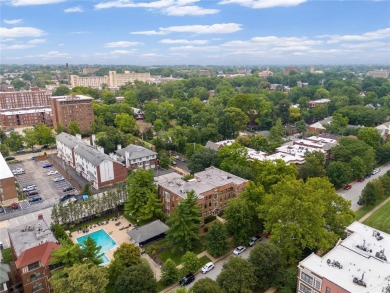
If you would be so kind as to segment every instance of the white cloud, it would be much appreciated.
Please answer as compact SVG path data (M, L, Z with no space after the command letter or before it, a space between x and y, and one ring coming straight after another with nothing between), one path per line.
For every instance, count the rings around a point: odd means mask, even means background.
M236 4L247 7L255 9L259 9L277 7L287 7L296 6L301 4L307 2L307 0L222 0L217 4Z
M169 33L167 32L151 30L149 31L142 31L134 32L130 32L130 34L139 35L165 35Z
M110 52L112 54L130 54L133 52L126 50L115 50Z
M370 32L363 33L362 35L331 35L321 36L330 38L331 39L327 42L331 44L333 43L337 43L343 41L369 41L383 39L390 38L390 28L384 28L386 29L382 29Z
M362 49L373 48L386 47L390 48L390 43L380 42L367 42L365 43L358 43L360 44L353 43L355 44L344 43L340 44L340 47L351 49Z
M70 34L86 34L90 32L87 31L76 31L74 32L70 32Z
M36 44L45 43L46 41L46 39L33 39L27 42L30 44Z
M178 47L172 47L168 49L171 51L196 51L194 52L206 51L210 52L211 51L218 51L221 49L217 46L180 46Z
M13 6L26 6L39 5L54 4L66 1L64 0L11 0L7 2Z
M124 48L134 46L143 45L143 43L139 42L120 41L119 41L117 42L112 42L106 43L104 47L109 48Z
M159 31L150 31L132 32L129 34L142 34L155 35L159 34L178 33L184 33L207 34L222 34L233 33L242 30L241 24L233 23L220 23L222 24L204 25L195 25L173 26L163 28L159 28Z
M84 11L81 6L78 6L74 7L68 8L63 11L66 13L79 13L84 12Z
M71 56L67 53L63 53L58 51L51 51L43 54L33 55L29 55L25 57L32 58L51 59L60 58L67 58Z
M65 46L63 45L65 44L62 43L58 44L58 46Z
M0 33L1 37L11 38L24 37L38 37L43 35L46 33L42 30L37 28L31 27L20 27L8 28L0 27Z
M8 46L2 46L1 49L4 50L19 50L32 48L37 46L33 44L29 44L27 43L25 44L15 44Z
M146 54L141 54L142 57L147 57L145 58L152 57L156 57L163 56L158 54L152 53L144 53Z
M6 24L10 24L13 25L22 23L24 21L21 19L15 19L11 20L5 19L2 21Z
M159 41L159 42L163 44L185 44L200 45L208 43L208 41L206 40L195 40L179 39L173 40L175 39L163 39Z
M220 11L216 9L208 9L195 5L188 5L201 1L199 0L160 0L148 2L136 2L132 0L120 0L118 1L113 1L103 2L99 3L94 6L97 10L103 9L116 8L141 8L153 10L156 10L163 14L174 16L195 15L204 15L215 14Z
M4 39L0 39L0 42L10 42L16 40L12 38L6 38Z

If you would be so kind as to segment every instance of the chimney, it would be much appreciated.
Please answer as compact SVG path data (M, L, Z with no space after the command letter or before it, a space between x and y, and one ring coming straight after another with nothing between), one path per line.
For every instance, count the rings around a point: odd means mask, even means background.
M135 140L134 143L136 145L140 144L139 143L138 140Z
M43 220L43 215L42 214L38 214L37 218L38 216L38 220Z
M151 150L154 152L156 152L156 147L153 145L152 144Z
M117 146L117 150L123 149L122 148L121 144L118 144Z
M92 142L93 147L95 144L96 139L96 135L94 134L93 133L91 138Z
M82 139L81 134L76 134L76 138L80 140Z

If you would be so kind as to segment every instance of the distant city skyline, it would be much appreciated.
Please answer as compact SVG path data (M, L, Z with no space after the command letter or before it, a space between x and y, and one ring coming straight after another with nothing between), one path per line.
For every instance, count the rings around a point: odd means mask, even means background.
M366 0L344 1L296 0L121 0L114 1L104 0L79 1L69 0L0 0L1 17L0 32L0 64L68 64L137 65L143 66L160 65L233 65L252 64L299 65L322 64L326 65L349 64L390 64L390 1Z

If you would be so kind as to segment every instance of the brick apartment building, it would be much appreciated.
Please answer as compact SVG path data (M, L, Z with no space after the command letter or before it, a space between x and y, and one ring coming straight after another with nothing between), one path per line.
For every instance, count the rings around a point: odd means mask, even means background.
M117 157L118 155L118 160L125 164L127 169L132 170L139 168L146 169L144 170L150 169L154 169L158 167L157 153L153 151L138 145L131 144L125 148L119 149L116 151Z
M77 95L73 94L68 96L56 96L52 97L51 102L51 106L53 118L53 126L56 130L60 124L67 129L72 121L76 121L81 130L85 131L89 130L90 126L94 121L94 117L92 104L93 98L82 95Z
M365 225L359 222L353 222L346 230L347 238L338 242L334 248L323 256L319 256L313 253L298 264L298 275L297 292L308 293L345 293L390 292L390 285L389 281L390 271L389 255L390 239L390 235Z
M23 108L28 109L39 107L50 107L51 96L52 96L50 91L36 89L28 91L16 91L0 92L0 109L6 109L6 110Z
M244 190L248 182L248 180L243 179L234 175L214 167L210 167L205 170L194 174L194 178L190 180L186 181L182 179L182 175L175 173L170 173L156 177L157 181L159 197L163 203L163 211L167 214L172 213L181 200L187 197L187 192L193 190L198 197L198 203L201 208L203 220L209 216L218 215L227 205L228 200L232 198L238 197L240 193Z
M53 125L52 124L52 113L51 108L35 108L31 109L14 109L7 111L0 111L0 125L5 127L18 126L33 126L39 123L43 123L49 126Z
M35 292L44 293L49 293L50 289L48 281L55 267L50 266L50 257L52 250L56 249L60 247L57 240L40 213L36 221L14 227L8 229L8 234L10 239L10 243L14 259L16 259L15 264L17 271L17 277L23 286L24 293L31 293Z
M0 202L3 203L3 201L13 201L13 200L17 201L18 197L17 198L18 195L16 190L15 179L13 174L1 153L0 154Z
M125 165L115 160L109 156L103 153L81 140L75 137L63 132L56 137L57 151L57 156L66 164L75 169L77 173L89 181L89 182L93 188L98 189L102 187L126 180L128 173Z

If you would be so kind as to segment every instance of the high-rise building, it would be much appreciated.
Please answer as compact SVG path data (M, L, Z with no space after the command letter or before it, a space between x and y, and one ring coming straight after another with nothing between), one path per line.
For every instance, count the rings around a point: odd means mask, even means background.
M381 69L379 70L373 70L368 72L368 75L375 78L388 78L389 74L389 72L390 71Z
M75 120L82 131L87 131L91 125L94 121L94 117L92 104L93 98L81 95L72 94L68 96L56 96L52 97L51 101L51 105L53 118L53 127L56 129L60 123L64 128L68 128L70 123Z
M39 90L27 91L18 91L0 92L0 109L8 110L13 109L29 108L28 109L39 107L50 107L50 99L52 95L50 91L43 90Z

